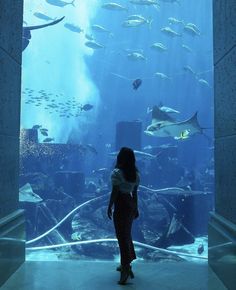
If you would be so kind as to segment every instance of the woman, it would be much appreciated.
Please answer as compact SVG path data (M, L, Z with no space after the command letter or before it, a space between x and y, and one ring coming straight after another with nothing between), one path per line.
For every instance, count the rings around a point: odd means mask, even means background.
M133 150L124 146L118 154L115 168L112 172L111 176L112 186L112 191L107 213L109 218L112 219L112 207L114 203L113 220L117 239L119 244L121 265L121 266L116 269L121 272L119 284L125 284L129 276L134 278L130 263L136 258L134 247L132 240L131 232L133 219L137 218L139 216L138 207L137 191L140 179L138 171L135 164L135 156Z

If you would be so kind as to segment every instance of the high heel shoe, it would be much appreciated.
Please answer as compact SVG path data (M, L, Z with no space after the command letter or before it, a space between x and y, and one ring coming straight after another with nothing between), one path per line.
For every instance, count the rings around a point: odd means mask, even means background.
M126 265L121 267L121 271L120 280L117 282L122 285L126 284L126 282L130 275L131 278L134 278L133 271L132 273L131 267L130 265Z
M134 274L132 270L132 266L130 264L130 276L132 280L134 278ZM116 268L117 271L121 271L122 266L121 265Z

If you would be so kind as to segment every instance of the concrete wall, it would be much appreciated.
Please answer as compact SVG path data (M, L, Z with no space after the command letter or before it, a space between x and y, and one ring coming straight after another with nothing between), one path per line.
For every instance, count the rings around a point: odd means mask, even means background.
M236 241L236 0L213 0L214 37L214 41L215 89L215 178L216 182L215 211L211 216L211 220L209 224L209 262L213 269L228 288L229 289L235 289L236 281L236 263L234 258L236 250L233 241Z
M19 168L19 139L20 117L21 72L21 58L22 54L21 49L22 38L23 8L23 0L0 0L0 286L17 268L24 260L24 221L23 212L18 209L18 194L19 188L18 184Z

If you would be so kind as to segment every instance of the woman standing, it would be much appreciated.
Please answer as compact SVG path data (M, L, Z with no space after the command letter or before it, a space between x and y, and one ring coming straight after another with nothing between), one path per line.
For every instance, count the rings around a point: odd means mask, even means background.
M107 213L109 218L112 219L112 207L114 203L113 220L117 239L119 244L121 265L121 266L116 269L121 272L119 284L125 284L129 276L134 278L130 263L136 258L134 247L132 240L131 232L133 220L139 216L138 207L137 191L140 179L138 171L135 164L135 156L133 150L124 146L118 154L115 168L112 172L111 176L112 186L112 190Z

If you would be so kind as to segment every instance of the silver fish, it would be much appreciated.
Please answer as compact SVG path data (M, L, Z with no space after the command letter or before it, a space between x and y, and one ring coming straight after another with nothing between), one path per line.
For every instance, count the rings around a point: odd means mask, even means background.
M95 49L99 49L104 48L104 46L100 44L95 41L89 41L85 42L85 45L90 48Z

